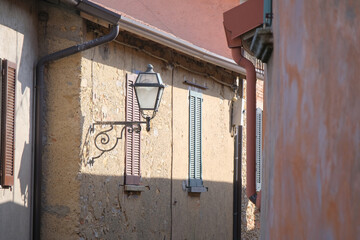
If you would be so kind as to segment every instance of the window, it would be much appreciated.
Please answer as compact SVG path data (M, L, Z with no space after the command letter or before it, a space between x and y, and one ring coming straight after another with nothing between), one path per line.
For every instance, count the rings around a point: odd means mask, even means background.
M261 191L262 175L262 129L263 111L259 108L257 108L256 111L256 190L257 192Z
M15 101L16 79L16 64L3 59L1 69L1 112L1 131L0 146L1 150L0 163L0 182L3 187L9 187L13 186L14 182L14 153L15 113Z
M189 170L188 187L190 192L203 192L204 190L202 178L202 105L203 99L201 93L190 91L189 94Z
M125 185L139 185L141 177L140 170L140 132L132 131L131 127L126 127L125 135L126 139L125 168ZM136 95L132 86L130 85L135 83L137 76L136 74L127 74L126 91L126 121L140 121L140 114L139 107L137 102Z

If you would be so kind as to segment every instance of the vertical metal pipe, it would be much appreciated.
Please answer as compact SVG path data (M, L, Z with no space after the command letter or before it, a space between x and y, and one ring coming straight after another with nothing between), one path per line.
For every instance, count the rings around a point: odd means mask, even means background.
M235 127L234 144L234 169L233 190L233 240L235 240L239 239L238 230L238 224L239 226L238 219L238 215L241 215L241 208L240 206L240 211L239 212L238 197L239 184L239 176L238 172L239 166L239 160L238 156L239 156L238 152L239 150L238 146L239 136L239 131L238 133L239 127L237 126Z
M173 187L174 183L173 180L173 176L174 170L173 172L174 166L174 96L174 81L175 67L171 65L171 170L170 189L170 218L171 216L170 223L170 239L173 239L173 212L173 207L175 203L173 197Z
M236 134L234 137L234 173L233 196L233 240L237 240L241 238L241 216L242 186L242 176L241 172L242 168L241 169L242 155L242 126L236 126L235 130Z
M243 115L241 118L241 124L238 128L238 150L238 175L239 181L238 190L237 195L238 193L238 199L237 201L239 214L238 212L238 229L237 231L238 239L241 239L241 228L242 220L241 222L242 204L242 158L243 128L243 123L244 125L243 119ZM241 114L243 114L244 107L243 102L243 84L244 82L242 78L239 85L239 90L240 100L242 101L241 106Z
M256 134L256 126L255 122L256 114L256 75L255 68L251 61L247 59L242 55L242 51L240 47L232 48L232 55L235 62L246 69L246 78L247 82L246 93L246 121L247 125L246 129L246 133L247 140L246 140L247 170L247 175L246 194L250 200L260 208L259 200L257 202L257 196L255 184L255 156Z
M238 155L238 173L239 181L238 190L237 194L238 194L237 200L238 208L238 217L237 215L238 221L238 239L241 239L241 223L242 203L242 146L243 136L242 132L243 130L243 126L239 126L238 129L238 150L239 148Z
M115 39L118 35L119 31L119 25L114 25L110 33L104 36L91 40L87 42L70 47L48 55L43 57L38 61L36 69L36 81L35 85L36 91L35 124L35 151L34 174L34 197L33 232L33 239L36 240L40 239L41 211L41 205L42 197L41 199L42 185L42 165L43 143L43 124L42 120L45 119L42 117L44 108L44 69L46 64L52 61L60 59L77 53L88 49L111 41Z

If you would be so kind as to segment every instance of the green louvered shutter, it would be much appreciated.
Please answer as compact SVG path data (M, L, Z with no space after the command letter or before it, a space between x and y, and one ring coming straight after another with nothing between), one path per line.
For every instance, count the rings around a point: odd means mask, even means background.
M201 93L190 91L189 94L189 187L199 187L203 186L202 175L202 101L203 101Z

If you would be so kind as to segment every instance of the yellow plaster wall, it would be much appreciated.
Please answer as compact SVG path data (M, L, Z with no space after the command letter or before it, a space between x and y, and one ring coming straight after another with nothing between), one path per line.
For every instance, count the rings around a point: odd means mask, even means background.
M173 233L174 239L232 239L232 206L233 190L232 186L233 176L233 140L230 135L229 128L229 123L230 100L233 96L231 91L227 88L223 87L219 84L200 77L183 70L176 70L174 80L174 143L173 178L179 180L174 182L173 189ZM188 120L189 116L188 101L189 90L194 90L202 93L203 97L203 129L202 133L203 159L203 176L204 186L208 188L208 192L199 194L189 194L182 189L181 181L186 180L188 176ZM189 80L194 81L198 84L208 86L208 90L201 90L181 84L185 80Z
M231 90L201 75L192 73L178 66L190 63L174 54L171 58L162 49L152 48L153 53L175 62L177 66L171 66L164 61L138 50L116 42L112 42L50 64L47 74L46 119L47 136L44 157L44 173L42 236L46 239L232 239L233 157L233 139L230 134L230 101L233 95ZM97 126L94 133L89 132L90 125L96 121L125 120L125 84L126 74L139 70L144 71L148 63L154 64L154 70L160 73L166 86L158 114L151 122L152 128L148 134L143 128L141 139L141 163L142 183L145 187L145 192L129 194L124 192L124 140L120 140L116 148L91 162L90 159L99 153L93 142L97 132L108 128ZM184 80L192 81L207 86L209 90L203 90L203 181L209 192L198 194L190 194L183 190L182 183L188 176L188 90L194 88L183 84ZM53 29L45 34L46 44L42 51L53 52L79 42L98 37L98 33L86 32L83 20L73 13L60 12L57 8L45 8L51 13L48 25ZM226 77L230 76L214 66L207 66L206 74ZM196 68L205 71L204 63L199 63ZM117 127L114 137L120 135L121 127ZM224 79L230 83L234 79ZM65 21L53 21L61 18ZM118 39L122 39L123 31Z
M113 239L121 238L128 239L143 239L149 237L156 239L170 238L170 185L171 139L171 101L171 94L170 87L165 90L159 113L151 122L152 128L148 134L144 128L141 134L141 153L142 183L146 186L146 191L140 194L125 194L124 189L124 139L120 140L116 148L112 151L94 160L93 164L88 163L89 158L96 156L99 152L94 145L94 138L99 131L110 128L106 126L97 126L94 134L90 134L86 139L88 128L92 122L101 121L123 121L125 117L125 94L126 74L131 74L134 70L144 71L148 63L152 63L156 71L160 71L165 84L171 84L171 71L162 71L162 63L115 43L110 43L83 53L82 59L81 110L84 121L82 132L84 145L86 149L82 156L83 162L80 169L81 181L80 204L82 208L80 220L81 226L80 230L82 238L90 238L96 236ZM114 136L120 136L122 127L118 126Z
M46 134L43 141L45 148L42 161L43 169L42 194L42 204L41 237L44 239L78 239L77 233L79 224L78 217L80 213L79 202L79 195L80 183L77 177L80 162L79 156L82 120L80 112L80 91L81 69L80 67L81 57L80 53L72 56L50 63L45 74L46 93L45 96L46 110L44 114L44 122ZM39 27L39 38L42 42L39 45L41 56L72 46L81 42L83 35L83 21L77 15L59 8L53 8L52 5L42 4L39 11L48 12L49 18L47 22L40 22Z

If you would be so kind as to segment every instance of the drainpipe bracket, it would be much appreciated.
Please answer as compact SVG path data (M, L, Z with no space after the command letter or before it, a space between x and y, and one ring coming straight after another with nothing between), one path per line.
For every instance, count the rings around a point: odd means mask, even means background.
M273 35L271 27L268 27L264 28L257 28L256 30L250 46L250 51L254 54L256 58L261 60L262 62L267 63L270 58L273 48Z

